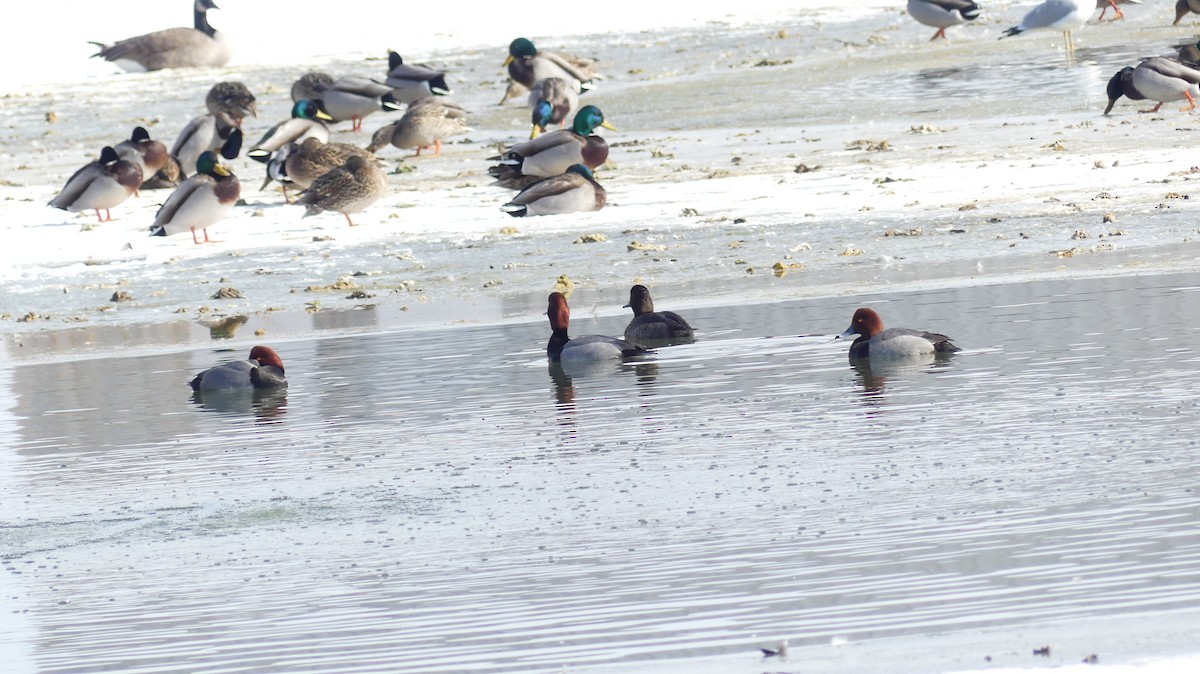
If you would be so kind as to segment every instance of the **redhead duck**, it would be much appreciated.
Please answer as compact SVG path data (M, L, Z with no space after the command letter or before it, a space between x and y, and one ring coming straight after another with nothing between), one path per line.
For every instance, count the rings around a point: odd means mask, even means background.
M234 361L210 368L196 375L189 383L194 391L212 391L230 389L279 389L287 386L283 363L279 355L269 347L259 345L252 348L248 360Z
M854 313L850 326L839 336L846 339L853 335L858 335L850 347L849 354L851 359L874 357L904 357L938 352L949 353L962 350L951 342L951 338L941 334L902 328L891 328L884 331L882 318L873 310L868 308L860 308Z
M629 302L624 307L633 309L634 317L626 328L624 334L626 340L643 345L659 345L686 344L695 342L694 330L684 319L674 312L655 312L649 290L642 284L631 286Z
M570 311L565 296L559 292L550 293L547 312L552 330L552 334L547 345L547 353L549 362L592 361L633 357L647 353L646 349L621 339L598 335L590 335L572 339L568 335Z

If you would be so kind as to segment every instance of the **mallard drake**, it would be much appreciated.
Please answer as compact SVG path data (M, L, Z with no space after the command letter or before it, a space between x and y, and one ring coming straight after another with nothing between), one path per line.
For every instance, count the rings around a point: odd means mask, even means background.
M556 130L510 147L502 156L492 158L501 162L489 169L489 174L496 178L499 185L515 189L523 189L539 179L561 174L574 164L581 164L594 169L604 164L608 156L608 145L602 137L592 134L598 126L615 131L615 127L606 121L600 109L595 106L588 105L580 109L575 115L572 128L568 130Z
M206 106L210 113L220 118L228 125L240 128L246 116L256 117L257 113L255 97L245 84L239 82L225 81L212 86L206 96Z
M511 79L531 89L537 81L551 77L564 78L578 93L592 88L594 79L599 79L594 60L546 51L539 51L529 39L521 37L510 42L509 55L503 63Z
M1044 0L1041 4L1037 5L1025 15L1019 25L1006 29L999 39L1018 35L1030 30L1045 29L1063 31L1066 51L1068 55L1074 54L1075 49L1071 31L1084 26L1095 9L1094 0Z
M248 151L247 155L258 162L268 162L272 154L289 143L301 143L308 138L313 137L324 143L329 142L330 130L323 120L332 121L332 117L322 110L311 100L303 99L293 104L290 118L277 124L267 131L256 145Z
M334 77L324 72L310 71L296 80L291 87L291 96L294 103L303 100L321 100L324 93L334 82Z
M342 166L317 177L297 202L307 207L304 217L320 214L325 211L342 212L350 226L355 226L349 215L365 210L383 196L387 187L386 176L373 158L367 159L359 155L351 155Z
M133 130L130 139L123 141L114 148L120 158L137 164L142 174L143 184L167 165L171 158L164 144L159 141L151 139L148 132L144 127L138 126Z
M215 366L197 374L189 383L193 391L217 391L252 388L265 389L287 388L284 366L281 357L271 348L259 345L252 348L248 360L234 361Z
M363 149L353 145L341 143L321 143L317 138L309 138L299 144L290 144L289 148L294 145L285 163L285 174L292 183L302 189L308 189L318 177L345 164L350 156L360 156L374 163L375 159L372 154Z
M606 193L604 188L595 181L591 170L582 164L576 164L567 169L563 174L542 180L524 189L513 199L502 206L501 210L514 217L549 215L600 210L606 204Z
M1103 21L1105 14L1110 7L1114 10L1115 15L1112 21L1120 20L1124 18L1124 14L1121 10L1118 5L1127 4L1143 4L1142 0L1096 0L1096 8L1102 10L1100 15L1097 20L1099 22Z
M219 9L212 0L193 0L194 28L170 28L119 41L111 45L93 42L101 50L92 56L102 58L127 71L151 71L169 68L192 67L219 67L227 64L232 54L222 37L208 22L206 13L209 9Z
M444 72L437 71L423 64L405 64L399 53L389 50L388 54L389 62L386 84L391 87L393 96L402 103L410 104L420 99L435 95L448 95L452 92L446 81Z
M1148 113L1157 112L1163 103L1187 99L1190 105L1180 110L1185 111L1194 109L1200 93L1200 70L1169 57L1152 57L1144 60L1136 67L1126 67L1112 77L1107 86L1108 104L1104 112L1107 116L1119 98L1123 95L1133 100L1152 100L1158 102L1153 108L1141 111Z
M121 158L113 147L105 146L98 159L83 166L70 177L58 196L49 202L49 206L73 212L95 210L99 222L113 221L109 209L123 202L136 192L142 181L142 173L138 163ZM106 217L100 217L100 209L105 209Z
M548 360L552 362L591 361L630 358L646 354L646 349L630 342L612 337L597 335L589 335L572 339L568 336L570 317L569 305L564 295L558 291L549 295L547 314L552 332L546 348Z
M171 154L179 163L185 177L195 171L198 159L203 152L219 150L222 157L232 160L239 155L243 140L242 130L228 123L223 115L207 114L194 118L181 132L172 147Z
M695 339L693 328L678 314L668 311L656 312L649 290L642 284L631 286L629 302L623 307L632 309L634 317L624 331L625 340L644 346L661 346L693 343Z
M375 132L367 148L368 152L374 153L389 144L401 149L415 149L418 157L422 149L431 146L435 147L434 157L440 156L443 140L448 137L465 133L471 130L465 121L466 110L456 104L441 98L425 98L412 104L400 120L381 128Z
M151 236L167 236L190 231L195 243L211 242L206 229L227 215L240 197L240 184L238 178L220 163L215 153L206 150L197 161L197 173L186 180L170 196L160 209L151 228ZM196 236L196 230L202 230L204 235L203 242Z
M337 122L348 120L352 120L352 131L361 131L363 118L377 110L392 111L403 109L402 105L393 96L390 87L362 77L343 77L334 81L321 95L320 101L324 110Z
M903 328L892 328L884 330L882 318L873 309L863 307L855 311L850 326L838 337L847 338L857 335L849 350L849 358L853 360L864 358L899 358L936 353L953 353L961 350L950 338L942 334Z
M553 77L537 81L529 94L528 100L532 111L531 118L532 129L530 138L536 138L540 132L544 132L551 124L562 124L574 111L578 105L578 95L567 81L561 78Z
M945 39L945 28L957 25L973 20L979 16L981 10L972 0L908 0L907 7L908 14L919 23L938 28L930 41L940 38Z

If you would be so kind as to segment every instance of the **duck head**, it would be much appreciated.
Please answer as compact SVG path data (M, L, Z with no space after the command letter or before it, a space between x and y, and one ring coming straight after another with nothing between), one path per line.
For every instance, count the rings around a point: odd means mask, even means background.
M252 348L250 353L249 360L257 361L260 367L270 365L276 367L282 372L285 371L281 357L272 349L266 346L259 345Z
M325 112L318 103L307 99L303 99L296 102L293 107L291 113L293 118L306 119L310 120L315 119L325 121L333 121L332 116Z
M557 331L561 330L565 331L569 328L570 311L565 296L560 292L554 292L549 295L547 313L552 330Z
M509 54L503 65L506 66L519 58L529 58L537 55L537 50L533 43L526 38L521 37L511 41L509 49Z
M586 105L577 112L573 122L573 131L577 134L583 136L591 135L596 128L601 127L614 131L618 130L615 127L606 121L602 112L599 108L593 105Z
M1106 91L1108 99L1108 104L1103 114L1107 116L1113 108L1118 99L1125 95L1126 87L1132 76L1134 68L1130 66L1127 66L1112 76L1107 84Z
M883 331L883 323L881 317L873 310L865 307L857 309L853 316L849 327L839 336L842 338L848 338L857 335L868 339L878 334Z

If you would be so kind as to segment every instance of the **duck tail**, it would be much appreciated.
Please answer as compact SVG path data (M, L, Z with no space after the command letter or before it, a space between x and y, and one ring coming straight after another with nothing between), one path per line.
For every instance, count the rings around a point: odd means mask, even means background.
M971 3L969 7L961 10L960 14L964 20L971 21L979 17L981 13L981 9L976 3Z
M522 217L527 215L527 206L523 204L517 204L509 203L500 207L501 210L513 217Z
M453 93L446 81L444 75L438 75L429 82L431 92L436 95L449 95Z
M166 236L165 226L160 225L158 226L153 226L150 230L150 236Z

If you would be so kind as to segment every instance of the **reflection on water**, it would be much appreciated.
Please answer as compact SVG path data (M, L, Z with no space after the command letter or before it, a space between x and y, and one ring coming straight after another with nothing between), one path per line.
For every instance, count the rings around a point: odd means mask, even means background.
M1200 360L1189 323L1200 277L1175 275L1007 285L690 310L704 340L659 350L652 362L565 368L544 363L545 322L293 341L276 345L289 370L287 395L190 400L187 379L219 358L210 351L22 365L0 372L5 526L0 529L6 588L24 619L5 640L29 653L30 670L138 669L437 672L558 671L567 666L677 661L754 654L757 644L790 637L792 669L809 669L804 649L842 636L855 642L992 627L1017 633L1029 623L1060 624L1098 616L1130 616L1150 622L1200 601L1200 539L1193 479L1200 465L1194 434ZM855 307L875 306L899 324L943 326L965 350L946 359L847 364L846 343L832 340ZM580 333L618 334L624 315L580 320ZM762 671L753 656L719 671ZM947 668L930 654L929 671Z
M254 415L260 422L278 423L282 415L286 413L287 401L287 389L278 389L238 388L203 392L198 390L192 392L192 401L198 407L206 411L229 415Z

